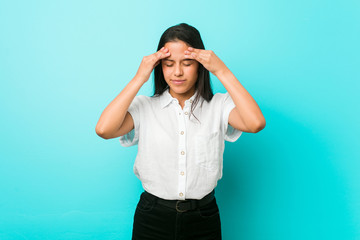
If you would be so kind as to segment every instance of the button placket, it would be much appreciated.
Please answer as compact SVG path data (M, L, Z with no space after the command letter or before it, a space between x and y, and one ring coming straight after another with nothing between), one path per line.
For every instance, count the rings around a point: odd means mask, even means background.
M178 178L178 195L180 199L185 200L186 194L186 177L185 173L186 167L186 155L187 151L186 146L186 123L185 125L186 118L184 114L186 114L186 111L183 115L182 113L183 111L180 106L181 105L177 105L177 109L178 113L177 115L178 119L178 127L179 147L178 145L179 152L179 156L178 167L179 171Z

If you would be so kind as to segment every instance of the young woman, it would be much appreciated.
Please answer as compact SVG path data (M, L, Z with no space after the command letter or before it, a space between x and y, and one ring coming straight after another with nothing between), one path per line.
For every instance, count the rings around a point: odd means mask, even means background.
M162 35L156 52L144 57L135 76L120 93L105 109L101 115L96 127L96 133L101 137L107 139L120 137L120 143L124 146L138 145L138 152L134 166L134 172L141 181L145 191L141 195L134 216L133 239L152 239L156 240L167 239L221 239L221 227L219 211L214 194L214 189L222 175L224 140L234 142L239 138L242 132L256 133L265 127L265 120L256 102L214 52L205 48L198 30L188 24L182 23L169 28ZM150 97L136 94L149 78L154 69L155 93ZM210 84L209 72L215 75L228 91L224 94L218 93L213 94Z

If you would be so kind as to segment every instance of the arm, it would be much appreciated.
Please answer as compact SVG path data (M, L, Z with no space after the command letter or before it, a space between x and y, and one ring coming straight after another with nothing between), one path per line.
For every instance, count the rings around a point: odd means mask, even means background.
M226 67L225 69L216 73L218 78L222 83L227 90L229 94L233 100L236 106L230 113L229 118L229 124L235 128L242 131L247 132L255 133L261 131L265 127L266 123L265 119L259 107L256 102L252 97L237 79L230 70Z
M137 76L136 75L116 97L105 109L102 113L98 122L95 129L96 133L101 137L105 139L109 139L123 135L129 132L134 126L133 120L130 115L127 111L131 103L140 89L144 83L142 79Z
M185 53L185 57L192 58L198 61L207 69L215 75L219 79L226 89L234 102L236 106L230 113L228 122L233 127L241 131L254 133L258 132L264 128L266 124L265 119L259 107L253 98L236 78L223 62L216 56L214 52L210 50L196 49L190 47Z
M98 122L95 128L96 134L105 139L113 138L118 137L124 135L132 130L134 126L133 120L131 116L128 112L128 109L136 95L145 82L148 81L153 68L157 66L163 58L170 56L170 51L166 48L161 48L160 50L148 56L144 57L137 72L135 76L118 95L105 109L102 113Z

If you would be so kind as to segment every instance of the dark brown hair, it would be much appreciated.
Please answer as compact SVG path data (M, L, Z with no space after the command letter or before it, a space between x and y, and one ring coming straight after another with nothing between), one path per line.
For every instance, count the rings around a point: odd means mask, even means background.
M205 49L204 45L199 32L196 28L185 23L183 23L170 27L161 35L161 37L157 49L158 52L167 42L174 42L180 40L186 43L190 46L194 48L201 49ZM192 113L196 119L193 112L201 96L208 102L212 99L213 95L214 95L210 84L210 76L209 72L203 65L199 63L198 72L198 78L195 84L195 87L197 91L194 101L191 107L191 112L189 118ZM158 64L154 70L154 96L160 95L169 87L164 78L161 64Z

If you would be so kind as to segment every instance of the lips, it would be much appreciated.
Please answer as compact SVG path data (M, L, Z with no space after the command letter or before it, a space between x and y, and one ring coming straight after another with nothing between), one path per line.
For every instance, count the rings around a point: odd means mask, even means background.
M175 79L171 80L174 84L181 84L185 82L185 80L173 80Z

